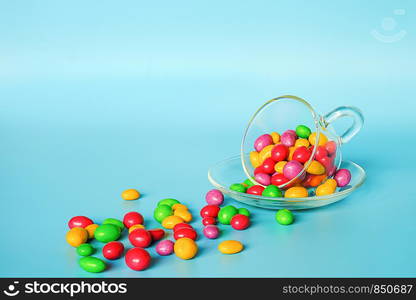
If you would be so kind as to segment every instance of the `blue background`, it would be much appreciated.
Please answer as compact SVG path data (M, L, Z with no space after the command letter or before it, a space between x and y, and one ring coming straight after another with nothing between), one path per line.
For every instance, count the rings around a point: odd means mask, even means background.
M414 1L307 1L212 1L197 3L193 1L0 1L0 181L1 217L0 276L202 277L333 276L415 276L416 194L414 184L416 44L416 5ZM121 218L126 211L137 210L145 216L147 228L158 226L151 216L156 201L168 197L176 198L189 206L196 217L204 202L204 195L211 187L207 179L207 167L218 161L237 154L244 127L252 113L266 100L284 94L293 94L305 98L322 114L341 104L361 107L366 119L365 127L343 150L344 157L362 165L369 175L366 184L347 199L328 207L296 213L297 223L286 227L276 224L273 211L251 208L253 226L241 233L225 227L221 239L240 239L246 246L246 251L234 256L222 256L216 249L219 240L199 239L200 254L193 260L183 261L174 256L156 257L153 246L150 251L155 257L152 267L143 272L134 272L126 267L123 260L111 262L109 270L100 274L89 274L78 268L76 251L64 242L68 219L75 215L87 215L99 222L108 217ZM393 43L382 42L370 34L373 29L390 37L405 29L407 36ZM139 201L121 201L120 193L127 188L138 188L144 195ZM385 17L393 18L398 26L381 26ZM395 14L394 9L404 9L406 14ZM192 224L201 229L200 217ZM227 204L241 205L227 198Z

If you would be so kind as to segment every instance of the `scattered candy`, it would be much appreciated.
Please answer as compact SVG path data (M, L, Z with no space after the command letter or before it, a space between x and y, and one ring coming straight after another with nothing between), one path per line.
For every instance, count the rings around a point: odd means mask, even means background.
M238 210L238 214L240 214L244 215L248 217L250 216L250 213L248 209L244 208L239 208Z
M277 186L273 185L269 185L263 190L262 195L262 196L269 197L282 197L282 193L280 189Z
M202 223L204 226L211 225L215 225L217 222L215 218L213 217L206 217L202 219Z
M146 248L147 247L152 243L152 236L147 230L143 229L136 229L130 233L128 237L131 244L136 247Z
M302 187L290 187L285 193L284 197L287 198L301 198L308 197L308 191L306 188Z
M204 227L203 232L204 236L210 239L216 239L219 235L220 232L218 227L214 225L208 225Z
M224 200L224 197L220 190L214 189L212 190L211 190L207 193L205 198L207 203L210 205L218 205L218 206L222 204ZM247 184L246 181L245 183Z
M146 269L150 266L151 262L151 257L149 253L144 249L140 248L133 248L129 250L128 250L125 256L125 261L128 267L136 271L141 271Z
M177 240L183 238L189 238L195 241L197 238L197 234L195 230L193 229L187 228L184 228L174 231L174 239Z
M115 241L113 241L108 243L103 247L102 252L104 257L109 260L113 260L117 259L121 257L124 251L124 246L121 242Z
M167 216L162 222L162 226L167 229L173 229L176 224L183 223L184 221L183 219L177 216Z
M192 215L188 210L182 209L176 209L174 212L174 216L176 216L180 217L183 221L187 222L191 222L192 220Z
M124 191L123 191L121 195L121 197L125 200L136 200L140 198L140 192L134 189L128 189Z
M219 213L218 214L218 220L221 224L228 225L230 224L232 217L238 213L238 209L231 205L229 205L220 209Z
M157 206L166 205L170 207L171 207L175 204L180 204L180 202L178 200L170 198L165 199L161 200L160 200L157 205Z
M222 241L218 246L218 249L221 253L226 254L234 254L242 251L243 249L243 245L241 242L233 240Z
M74 227L68 231L66 235L66 239L67 243L74 247L77 247L87 242L88 238L88 234L87 230L81 227Z
M190 225L185 223L180 223L176 224L173 228L173 230L174 232L183 228L187 228L192 229L194 228Z
M243 230L249 227L250 223L250 218L245 215L239 214L237 214L233 216L230 223L232 227L233 228L237 230Z
M205 206L201 209L200 214L202 218L207 217L211 217L215 218L217 217L220 210L220 207L216 205L209 205Z
M80 259L79 260L79 264L81 268L88 272L97 273L101 272L105 270L106 266L105 262L98 258L90 256L86 256L88 257L83 257Z
M192 259L196 255L198 251L198 247L194 240L184 237L186 238L181 238L176 241L174 245L174 252L176 256L180 258L185 260Z
M78 216L71 218L68 223L69 228L71 229L75 227L80 227L84 228L88 226L89 225L93 224L93 221L87 217L83 216Z
M162 205L158 205L154 212L154 218L157 222L162 223L163 220L169 216L171 216L173 215L173 211L171 207L169 205L161 204Z
M335 181L336 180L338 188L339 187L343 187L349 184L351 180L351 174L349 170L345 169L339 169L336 173L334 177Z
M90 239L94 238L94 235L96 228L100 225L96 224L91 224L85 227L86 231L87 229L88 234L88 238Z
M173 242L170 240L161 240L156 246L156 251L159 255L164 256L171 255L174 251L174 242Z
M294 217L291 211L287 209L281 209L279 210L278 210L275 216L277 222L282 225L289 225L293 223L294 219Z
M104 220L102 224L112 224L118 227L120 230L121 232L124 228L124 226L123 222L117 219L112 218L108 218Z
M152 238L152 241L158 241L162 239L165 235L165 231L163 229L159 229L159 228L157 229L151 229L147 231L150 233L150 234Z
M140 213L136 212L129 212L125 214L123 220L123 224L128 228L132 227L131 226L144 223L144 219L142 215Z

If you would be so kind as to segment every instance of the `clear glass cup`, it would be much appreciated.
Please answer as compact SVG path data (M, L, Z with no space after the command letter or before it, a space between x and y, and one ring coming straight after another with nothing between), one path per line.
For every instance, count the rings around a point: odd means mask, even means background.
M306 170L315 158L319 143L324 141L323 133L327 138L328 142L335 143L336 148L328 162L325 164L327 177L332 177L341 164L342 160L341 148L342 144L349 142L362 128L364 120L363 116L359 109L354 107L342 106L335 109L324 115L318 114L309 103L300 97L289 95L285 95L269 100L258 109L251 118L244 133L241 146L241 161L244 172L249 179L255 184L264 185L256 181L254 174L255 168L250 159L250 152L255 151L254 147L254 143L257 138L262 135L274 132L281 134L287 130L294 130L299 125L305 125L310 128L312 132L316 132L316 140L315 145L308 146L312 153L311 157L305 162L302 171L298 175L287 182L279 186L279 188L287 188L301 182L306 177ZM352 124L343 134L338 135L331 124L337 120L344 117L348 117L352 119ZM267 158L267 153L261 156ZM292 153L296 149L291 149Z

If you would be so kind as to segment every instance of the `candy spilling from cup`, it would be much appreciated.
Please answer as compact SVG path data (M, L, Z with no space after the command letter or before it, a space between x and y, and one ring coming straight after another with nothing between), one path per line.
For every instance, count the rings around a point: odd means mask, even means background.
M241 183L231 184L230 190L248 194L269 197L304 198L310 196L321 196L333 194L337 187L345 187L351 182L351 172L347 169L341 169L337 170L334 164L337 147L336 143L332 141L323 133L312 132L310 128L304 125L298 125L295 130L287 130L281 134L273 132L259 136L254 143L254 151L250 152L250 162L254 170L252 177ZM334 179L329 178L334 175Z

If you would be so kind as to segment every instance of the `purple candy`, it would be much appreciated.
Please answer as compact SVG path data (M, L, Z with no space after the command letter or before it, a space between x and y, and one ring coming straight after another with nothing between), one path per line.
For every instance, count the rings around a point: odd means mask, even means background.
M259 152L265 147L269 145L273 144L273 140L271 136L269 134L265 134L260 136L255 140L254 144L254 148Z
M267 186L271 184L271 176L269 174L263 173L259 173L254 176L255 180L262 185Z
M216 239L219 235L220 232L218 227L214 225L208 225L204 227L203 232L204 236L210 239Z
M345 169L339 169L336 173L334 177L335 181L336 180L338 187L343 187L349 184L351 180L351 174L349 170Z
M285 164L284 168L283 169L283 174L286 178L290 180L294 178L302 171L304 167L300 162L293 160Z
M220 190L214 189L212 189L207 193L205 198L207 203L210 205L220 205L222 204L224 200L224 197Z
M295 143L297 138L295 134L294 136L293 134L286 131L286 132L281 135L281 140L280 140L283 145L287 147L291 147L294 146Z
M161 240L156 246L156 251L159 255L164 256L166 256L172 254L174 251L174 242L173 242L170 240Z

